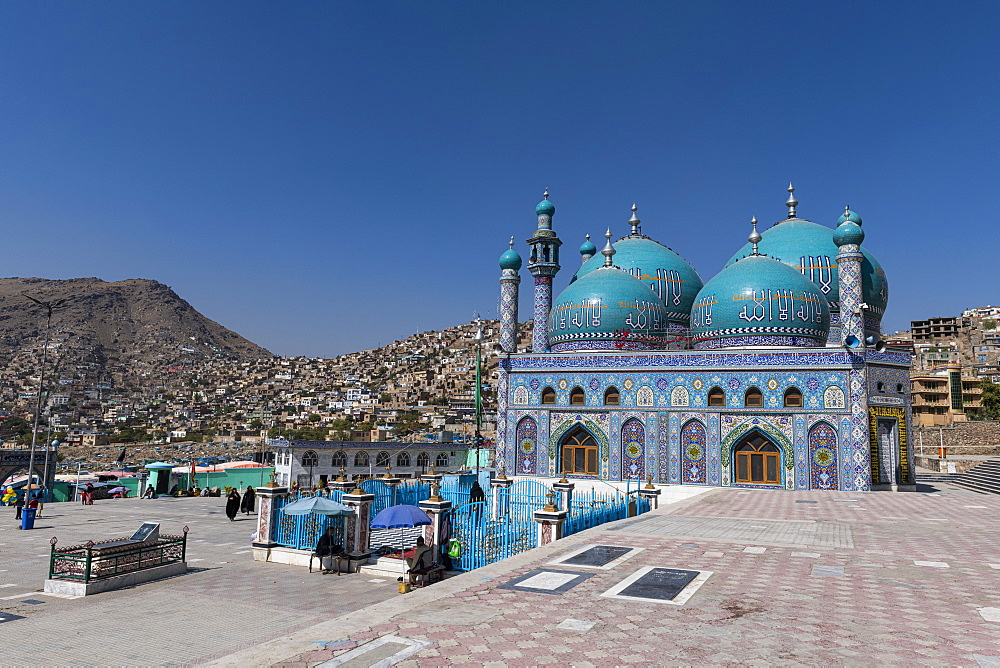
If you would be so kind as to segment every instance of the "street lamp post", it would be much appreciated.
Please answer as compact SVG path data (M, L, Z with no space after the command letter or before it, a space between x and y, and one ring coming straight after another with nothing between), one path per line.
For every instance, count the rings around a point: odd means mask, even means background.
M475 334L474 339L476 346L475 396L475 405L476 427L475 435L476 461L476 476L478 481L480 470L480 448L482 440L481 434L482 418L482 405L481 386L482 382L481 373L481 344L484 338L481 327Z
M46 311L46 325L41 363L39 375L39 381L28 466L28 475L25 494L25 505L30 499L33 476L34 459L36 447L45 381L45 369L46 363L51 321L54 311L65 306L67 299L61 299L51 302L43 302L28 295L23 295L29 300L43 307Z

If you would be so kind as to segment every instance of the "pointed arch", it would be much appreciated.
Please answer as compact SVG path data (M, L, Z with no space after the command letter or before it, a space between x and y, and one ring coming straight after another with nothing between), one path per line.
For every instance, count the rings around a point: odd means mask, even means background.
M638 419L633 417L626 420L621 429L622 479L641 480L645 475L645 446L646 434L644 424Z
M690 419L683 426L680 433L681 466L682 484L707 484L707 431L704 424L696 419Z
M714 386L708 391L707 398L707 405L711 407L723 407L726 405L725 396L725 392L719 386Z
M367 452L363 451L360 451L356 453L354 460L354 467L368 467L370 461Z
M739 484L778 486L783 484L781 449L767 436L759 429L753 429L748 432L733 446L734 467L734 481Z
M814 489L837 490L839 486L837 463L838 442L836 429L824 420L813 425L809 430L808 437L810 472L810 487Z
M636 397L636 405L643 407L652 407L654 404L654 394L652 390L649 386L643 385L637 390Z
M534 475L538 474L537 467L537 423L532 417L524 417L517 424L515 431L515 474Z
M604 404L616 406L620 405L620 392L615 386L609 386L604 394Z
M593 434L578 424L576 427L568 431L561 440L560 447L560 465L561 471L572 475L597 477L600 472L600 446Z
M803 399L801 391L795 387L789 387L784 394L784 407L803 407Z
M560 446L563 436L573 428L581 426L594 436L599 444L599 463L602 471L606 471L610 452L608 436L599 424L581 415L578 419L565 421L549 434L548 441L548 458L552 465L552 471L558 474L561 460Z
M754 417L736 427L725 436L721 445L721 463L725 471L731 471L732 457L735 445L749 432L756 429L769 438L781 451L781 460L786 472L785 480L791 480L794 466L794 456L792 443L786 435L763 418ZM735 481L735 476L730 479Z

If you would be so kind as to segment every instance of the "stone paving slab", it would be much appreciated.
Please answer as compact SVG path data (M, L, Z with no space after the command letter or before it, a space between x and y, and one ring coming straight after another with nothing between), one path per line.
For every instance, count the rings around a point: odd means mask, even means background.
M237 666L254 655L263 664L310 666L332 659L359 643L391 634L432 643L398 666L657 665L727 664L988 665L1000 654L1000 621L989 621L1000 608L1000 572L989 565L1000 563L1000 497L985 497L941 484L939 494L758 491L745 495L735 490L721 490L676 507L662 508L648 518L647 526L714 526L717 535L696 537L651 531L635 532L635 520L624 520L627 529L604 525L529 552L256 647L253 655L242 653L220 659L216 665ZM593 576L560 596L504 590L500 586L588 543L647 548L625 563L607 571L586 570ZM713 575L682 607L600 598L601 594L643 566L711 570ZM736 524L718 524L720 520L762 527L766 536L803 523L843 525L850 530L850 545L768 541L766 551L744 551L754 545ZM409 621L406 612L435 602L487 606L499 614L473 627L450 624L445 614L435 623ZM317 648L303 641L308 637L347 644ZM950 569L916 566L917 561L947 561ZM679 518L692 518L693 524L670 524ZM808 554L796 549L805 543L812 547Z

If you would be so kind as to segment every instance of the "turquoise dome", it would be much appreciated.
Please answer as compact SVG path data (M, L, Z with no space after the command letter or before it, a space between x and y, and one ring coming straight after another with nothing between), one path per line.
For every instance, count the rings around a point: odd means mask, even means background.
M553 204L546 198L539 202L536 206L536 215L547 215L552 216L555 212L555 208Z
M776 224L762 233L762 239L759 243L759 251L792 266L815 283L826 297L831 311L839 311L839 285L836 258L839 249L833 240L834 229L802 219L794 218ZM888 285L884 270L875 258L862 247L862 277L863 299L871 308L869 312L877 319L881 319L888 301ZM751 246L748 242L727 262L726 267L733 265L739 259L750 254Z
M845 221L836 228L833 233L833 241L839 247L850 244L860 245L865 238L865 234L862 228L856 223L849 221Z
M554 353L561 350L624 349L647 349L664 347L668 329L667 309L647 285L616 266L606 266L592 271L569 285L554 301L548 320L548 343Z
M499 265L502 270L510 269L518 272L522 266L522 260L519 254L512 248L510 248L501 255L499 259Z
M597 253L597 249L595 245L588 238L580 247L579 251L581 255L586 255L593 256Z
M651 289L666 306L669 322L687 325L696 294L703 287L703 282L692 266L673 250L647 237L637 235L623 238L614 244L615 251L614 264L636 277ZM573 280L579 279L604 266L604 257L597 255L584 263Z
M761 255L751 255L728 266L706 284L696 297L691 315L691 333L695 349L761 345L804 346L825 346L830 328L830 312L826 300L814 283L786 264L773 258Z
M850 221L858 225L862 225L862 219L857 213L852 211L848 209L845 213L840 216L837 221L838 225L843 223L849 220Z

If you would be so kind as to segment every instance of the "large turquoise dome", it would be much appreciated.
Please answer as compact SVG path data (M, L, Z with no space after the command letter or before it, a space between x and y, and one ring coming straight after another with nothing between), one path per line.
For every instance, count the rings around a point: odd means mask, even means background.
M728 266L708 282L697 295L691 315L691 333L696 349L762 345L775 346L822 346L826 344L830 325L830 311L826 300L814 283L781 261L762 255L750 255Z
M568 350L625 349L639 350L665 347L668 330L668 313L663 304L647 285L616 266L602 266L570 284L554 301L548 320L548 343L553 352Z
M668 320L673 323L688 325L691 307L698 292L704 283L692 266L673 250L647 237L640 235L632 235L615 242L615 265L634 276L652 289L666 307ZM583 264L576 274L576 278L580 278L604 266L604 258L598 254Z
M762 233L762 239L759 244L760 252L777 259L795 268L814 283L826 298L832 311L839 311L839 286L836 259L838 248L833 240L834 229L802 219L792 218L776 224ZM862 279L863 299L870 307L868 312L877 320L881 319L888 301L888 286L884 270L875 258L863 248ZM727 262L727 268L751 252L751 244L746 244ZM859 221L859 216L851 212Z

